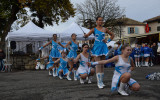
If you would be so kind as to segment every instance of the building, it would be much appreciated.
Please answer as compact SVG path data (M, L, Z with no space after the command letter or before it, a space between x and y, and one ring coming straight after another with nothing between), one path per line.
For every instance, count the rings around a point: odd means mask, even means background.
M136 36L145 33L145 30L146 24L129 18L122 18L122 20L121 20L119 25L118 23L114 31L115 35L116 33L114 40L120 40L120 39L125 43L129 43L133 44L131 43L136 43L138 39Z
M149 29L149 33L146 33L146 37L147 35L146 40L152 42L156 42L156 44L159 40L160 42L160 16L156 16L156 17L151 18L144 21L144 22L148 24Z

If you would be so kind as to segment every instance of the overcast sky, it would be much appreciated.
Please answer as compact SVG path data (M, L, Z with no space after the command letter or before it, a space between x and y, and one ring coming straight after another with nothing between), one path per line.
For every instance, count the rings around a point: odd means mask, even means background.
M143 22L145 20L149 19L153 17L160 16L160 0L116 0L118 1L117 4L118 5L122 8L126 9L125 10L125 13L126 17L139 21ZM71 18L67 21L64 23L59 23L59 25L55 25L55 23L53 27L49 27L49 26L44 29L51 30L62 30L66 28L66 26L67 26L73 22L76 22L76 16L75 18ZM70 0L72 4L73 2L74 6L75 4L84 2L86 0Z

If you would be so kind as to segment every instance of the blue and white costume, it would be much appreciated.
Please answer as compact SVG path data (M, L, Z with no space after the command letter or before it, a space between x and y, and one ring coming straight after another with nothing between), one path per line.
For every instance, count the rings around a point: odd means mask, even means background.
M144 57L150 57L150 48L148 47L144 47L143 49L144 53Z
M108 49L106 43L103 42L103 41L105 38L105 33L98 30L99 29L94 28L94 32L95 40L94 45L92 51L92 55L95 56L100 56L105 55L106 56L108 52Z
M140 48L136 48L135 46L134 51L134 56L135 58L139 58L140 56L141 51Z
M154 57L154 53L152 48L150 48L150 57Z
M77 56L78 45L72 41L71 40L70 49L70 50L67 56L67 58L76 58Z
M143 51L144 47L141 47L141 57L145 56L144 55L144 49Z
M130 58L128 62L125 62L119 54L119 60L118 61L115 65L115 69L114 74L112 80L111 91L113 92L117 90L118 88L118 83L119 85L121 74L122 76L125 72L129 72L130 66L131 68L130 62ZM129 86L131 86L135 83L137 82L133 79L131 77L128 83Z
M62 69L63 71L63 75L62 76L67 74L68 73L67 62L68 61L63 60L65 59L60 58L60 65L57 71L58 77L59 75L59 73Z
M60 45L52 40L52 48L50 54L52 58L57 58L61 57L61 55L58 49L58 45Z
M53 67L54 62L53 61L51 55L49 55L49 64L47 64L46 69L50 69L48 68Z
M87 67L89 66L85 63L90 61L89 60L89 59L85 57L81 52L80 54L81 56L80 61L80 65L76 73L76 77L79 77L80 74L85 74L86 72L89 76L91 69L91 67Z

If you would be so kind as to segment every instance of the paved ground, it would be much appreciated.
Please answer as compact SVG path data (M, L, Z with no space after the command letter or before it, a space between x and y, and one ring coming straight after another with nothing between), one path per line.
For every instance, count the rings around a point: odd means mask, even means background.
M160 66L153 66L155 67L145 68L147 67L136 68L134 72L133 73L133 78L137 80L141 86L141 90L138 92L134 92L129 96L122 96L115 93L116 94L112 94L110 93L111 81L112 77L114 68L105 68L105 75L104 82L106 86L104 89L98 89L96 85L96 77L94 76L93 80L93 84L88 84L80 85L79 81L68 81L65 79L60 81L58 77L54 78L50 76L48 76L48 71L22 71L7 73L0 73L0 100L98 100L149 100L160 100L160 81L154 81L146 80L145 77L148 74L154 72L160 72Z

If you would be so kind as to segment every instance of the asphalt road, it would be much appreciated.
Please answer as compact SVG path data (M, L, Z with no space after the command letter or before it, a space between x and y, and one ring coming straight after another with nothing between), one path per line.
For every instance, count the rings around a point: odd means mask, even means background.
M136 92L131 92L133 93L129 95L131 96L122 96L116 93L112 94L110 93L112 75L113 75L114 68L105 68L105 71L104 82L106 86L104 89L98 89L97 85L96 84L96 76L93 77L92 84L87 84L87 83L82 85L79 83L79 79L78 81L67 81L66 79L60 80L58 77L54 78L52 76L48 76L48 71L44 70L32 71L34 70L18 71L17 71L5 73L0 72L0 100L160 100L160 81L156 81L156 80L153 81L145 79L145 76L150 73L156 72L160 72L160 66L156 66L152 67L146 67L136 68L133 73L132 78L136 79L141 86L141 87L140 91Z

